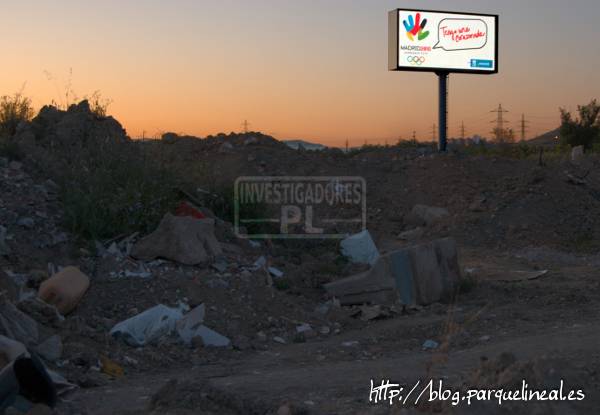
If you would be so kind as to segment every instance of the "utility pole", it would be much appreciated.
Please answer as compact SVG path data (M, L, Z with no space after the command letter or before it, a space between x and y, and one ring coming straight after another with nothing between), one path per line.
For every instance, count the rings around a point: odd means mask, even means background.
M414 129L412 135L412 140L415 141L416 141L416 132Z
M434 123L432 127L432 140L435 141L436 141L436 134L437 130L436 128L436 124Z
M460 136L463 141L466 137L466 131L464 123L464 121L461 122L460 132Z
M506 133L504 125L509 122L504 119L504 114L510 112L504 109L503 109L501 104L499 104L498 108L489 112L497 113L496 120L491 122L496 124L496 128L492 132L495 136L497 142L503 142L505 138Z
M248 121L246 120L244 120L243 124L242 122L243 131L244 133L248 133L248 129L250 125Z
M346 139L345 144L345 152L348 153L349 151L349 141L350 140Z
M525 114L522 114L521 120L520 122L521 140L521 141L525 141L526 137L526 132L528 128L527 126L528 122L525 118Z

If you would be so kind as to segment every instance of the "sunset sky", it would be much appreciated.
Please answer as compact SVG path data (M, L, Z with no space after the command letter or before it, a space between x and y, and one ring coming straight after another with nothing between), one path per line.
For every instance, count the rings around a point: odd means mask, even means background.
M352 143L395 141L400 137L409 138L415 129L420 139L431 139L432 124L437 122L437 78L431 73L387 72L387 11L399 7L490 13L500 14L500 73L496 75L450 75L449 133L456 136L463 120L468 134L488 135L495 115L489 112L500 104L510 111L506 116L516 128L522 112L530 122L528 135L540 134L557 126L559 106L571 109L600 95L600 44L598 37L600 2L588 0L502 0L458 1L322 0L194 0L152 1L106 0L102 1L2 1L0 46L3 52L0 94L12 94L25 84L25 94L32 97L36 109L53 100L62 104L71 69L72 88L80 97L98 90L113 101L109 109L133 137L152 136L168 131L204 136L220 132L239 131L245 118L253 129L284 139L295 138L341 146L347 138Z

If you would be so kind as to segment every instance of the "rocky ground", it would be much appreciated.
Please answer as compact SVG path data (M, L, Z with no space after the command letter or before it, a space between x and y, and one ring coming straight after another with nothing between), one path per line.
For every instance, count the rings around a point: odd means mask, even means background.
M132 257L132 248L145 234L126 234L91 242L67 231L59 187L32 157L16 162L0 157L0 281L10 301L39 324L38 339L27 341L29 349L38 353L49 368L61 374L74 387L61 396L56 414L194 414L261 414L510 413L588 414L600 405L600 354L598 350L600 305L599 255L600 209L600 161L591 157L574 164L565 156L519 159L491 155L475 156L459 151L441 156L426 146L374 148L346 155L336 150L313 152L291 149L271 138L256 133L199 139L169 135L159 142L136 143L148 155L173 170L189 169L190 180L203 189L229 185L240 175L360 176L366 179L368 194L368 227L381 253L451 235L457 241L463 281L454 303L412 307L390 304L379 307L341 306L321 285L362 271L367 267L347 263L335 242L284 243L270 242L249 243L232 235L230 224L216 217L215 234L222 252L217 261L192 266L165 259L142 260ZM582 389L587 397L583 401L483 403L454 406L449 402L369 403L372 379L377 383L386 378L409 389L433 378L458 391L473 387L518 388L524 378L531 387L555 389L563 378L566 389ZM188 347L173 336L164 336L152 344L136 348L108 333L115 324L159 304L190 309L205 304L204 325L232 340L228 347L216 348L197 342ZM90 287L74 311L63 317L34 298L40 283L70 264L78 267L90 277ZM416 204L444 207L449 214L432 224L417 220L409 214ZM265 268L271 265L284 273L283 279L274 279ZM49 129L33 128L34 137L47 134ZM263 256L266 266L254 265ZM97 126L92 130L105 137Z

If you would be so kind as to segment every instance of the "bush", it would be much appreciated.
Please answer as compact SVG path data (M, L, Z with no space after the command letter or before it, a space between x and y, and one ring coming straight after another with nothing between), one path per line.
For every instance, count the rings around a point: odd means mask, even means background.
M59 175L58 179L63 190L61 199L64 205L66 224L69 230L87 239L102 239L139 231L145 233L154 230L165 213L173 209L177 200L176 188L177 184L172 175L156 163L146 159L134 143L110 143L100 148L84 149L78 155L77 161Z
M33 116L33 109L31 103L31 99L23 96L22 92L18 92L11 96L7 96L7 95L0 97L0 136L10 137L15 134L18 124L23 121L29 121Z
M562 142L571 146L577 146L582 145L587 149L591 149L594 145L600 141L600 122L599 118L600 112L600 107L595 99L586 105L578 106L578 118L573 118L571 113L561 108L561 119L560 136Z

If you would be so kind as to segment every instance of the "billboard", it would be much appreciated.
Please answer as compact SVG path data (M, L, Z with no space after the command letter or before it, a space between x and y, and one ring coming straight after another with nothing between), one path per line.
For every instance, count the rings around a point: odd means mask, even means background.
M418 10L398 9L389 12L389 39L388 66L390 70L476 73L485 74L498 73L498 15L492 15Z

